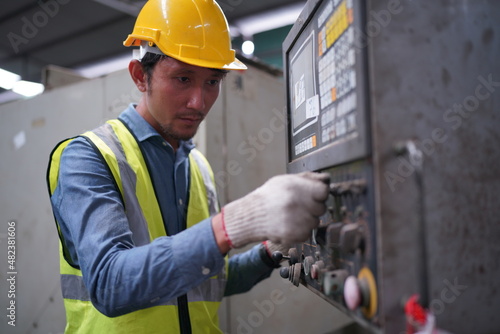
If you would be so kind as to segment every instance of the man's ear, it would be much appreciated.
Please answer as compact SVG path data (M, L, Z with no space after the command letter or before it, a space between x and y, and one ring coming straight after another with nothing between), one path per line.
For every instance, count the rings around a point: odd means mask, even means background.
M144 92L148 91L147 90L147 83L146 74L143 69L141 63L137 60L135 59L131 61L130 62L128 67L131 77L139 91Z

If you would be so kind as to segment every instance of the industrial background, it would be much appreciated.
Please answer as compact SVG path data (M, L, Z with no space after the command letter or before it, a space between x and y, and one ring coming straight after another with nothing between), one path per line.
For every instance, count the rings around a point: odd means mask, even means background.
M427 224L424 250L429 268L425 283L438 325L450 333L500 334L500 218L500 92L500 1L442 1L428 2L406 0L330 1L334 4L344 3L364 9L357 18L364 23L364 37L358 82L365 84L367 144L371 147L363 158L369 166L373 207L369 207L377 244L373 261L378 267L379 312L376 319L364 319L362 313L337 306L323 292L307 288L303 276L299 287L280 277L279 272L247 293L225 299L220 312L222 329L226 333L407 333L403 305L410 292L418 292L422 284L418 261L420 222ZM121 0L4 0L0 14L0 72L1 79L14 75L14 82L0 87L0 306L1 310L0 333L62 333L66 324L59 282L58 240L45 182L48 155L57 142L90 129L119 114L126 106L140 97L125 68L132 52L122 45L145 1ZM222 205L255 189L273 175L296 171L314 161L291 165L287 101L287 68L283 55L283 42L299 33L320 1L264 0L220 0L233 35L233 46L250 70L227 75L219 99L197 134L196 143L212 164ZM394 154L395 143L417 142L425 157L422 175L409 158ZM16 302L16 327L8 325L10 301ZM16 250L15 263L6 254L14 229ZM244 41L253 41L254 51L242 50ZM15 280L15 298L8 294ZM20 82L36 91L25 91ZM334 163L344 165L348 160Z

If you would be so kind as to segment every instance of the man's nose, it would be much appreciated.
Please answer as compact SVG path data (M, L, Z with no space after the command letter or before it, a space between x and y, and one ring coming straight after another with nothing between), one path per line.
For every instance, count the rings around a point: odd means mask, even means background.
M188 107L191 109L200 110L198 111L204 110L205 106L205 92L203 88L201 87L195 87L191 90L188 102Z

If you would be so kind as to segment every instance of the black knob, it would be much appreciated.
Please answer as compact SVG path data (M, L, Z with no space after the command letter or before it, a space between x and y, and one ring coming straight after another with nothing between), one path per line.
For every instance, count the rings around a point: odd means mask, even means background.
M282 253L278 251L276 251L272 253L272 258L274 262L279 264L283 258L284 257Z
M290 274L290 270L289 267L282 267L280 270L280 276L285 279L289 278Z

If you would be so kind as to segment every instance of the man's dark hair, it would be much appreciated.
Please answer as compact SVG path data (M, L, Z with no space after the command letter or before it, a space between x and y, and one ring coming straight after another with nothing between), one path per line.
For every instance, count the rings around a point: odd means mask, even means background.
M147 52L141 60L141 64L144 72L145 72L148 85L149 88L151 84L151 78L154 68L159 61L167 58L169 56L165 55L162 55L156 54L149 52Z

